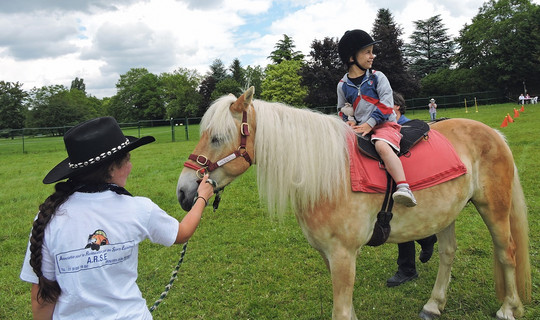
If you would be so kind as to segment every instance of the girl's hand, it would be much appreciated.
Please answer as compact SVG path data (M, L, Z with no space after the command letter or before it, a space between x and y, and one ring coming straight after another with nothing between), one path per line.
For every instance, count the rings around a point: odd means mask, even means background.
M358 126L353 126L353 130L357 133L362 134L362 136L366 136L368 134L372 131L372 127L368 124L366 123L364 123Z
M209 174L205 174L202 179L200 184L198 188L198 196L204 197L204 199L208 202L214 193L214 190L212 184L208 183L207 184L208 177L209 179Z

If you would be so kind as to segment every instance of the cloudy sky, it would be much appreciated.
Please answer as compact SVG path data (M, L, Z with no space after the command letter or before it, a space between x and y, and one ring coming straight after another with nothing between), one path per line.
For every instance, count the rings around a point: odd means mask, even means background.
M460 29L474 17L484 0L342 0L109 0L20 0L16 1L0 1L0 80L22 83L24 89L60 84L69 87L75 77L83 78L88 93L99 98L111 96L116 93L115 85L120 76L132 68L143 67L156 74L173 71L181 67L197 70L204 75L212 62L219 57L228 67L234 58L239 58L243 66L267 65L267 57L284 34L292 37L297 49L308 55L313 39L321 40L326 36L338 38L347 30L358 28L370 31L378 9L387 7L404 31L403 39L407 42L414 28L413 21L424 20L440 13L450 35L457 36Z

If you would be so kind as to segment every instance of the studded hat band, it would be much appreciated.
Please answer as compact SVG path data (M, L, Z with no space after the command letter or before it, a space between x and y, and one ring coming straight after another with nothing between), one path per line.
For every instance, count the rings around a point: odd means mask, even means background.
M100 161L117 152L124 148L131 143L130 142L127 138L126 141L118 146L113 148L110 150L106 152L104 152L97 156L93 158L91 158L83 162L75 163L77 164L70 163L68 164L71 169L75 169L82 168Z

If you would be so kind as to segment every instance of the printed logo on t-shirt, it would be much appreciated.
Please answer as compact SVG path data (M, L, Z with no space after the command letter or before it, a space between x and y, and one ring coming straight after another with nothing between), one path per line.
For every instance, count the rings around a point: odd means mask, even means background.
M110 244L107 236L104 230L98 229L88 236L88 244L82 249L77 249L60 253L56 255L56 263L59 273L73 273L120 263L129 259L132 255L135 242L131 241L120 243Z
M101 245L108 245L109 243L106 233L102 230L98 229L94 233L89 235L88 239L88 243L85 248L90 248L93 250L99 250Z

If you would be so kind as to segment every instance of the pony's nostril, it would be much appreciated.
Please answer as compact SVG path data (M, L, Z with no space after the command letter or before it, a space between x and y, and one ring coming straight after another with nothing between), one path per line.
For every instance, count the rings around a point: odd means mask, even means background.
M185 198L185 194L184 191L180 190L178 193L178 200L181 205L182 203L183 202Z

